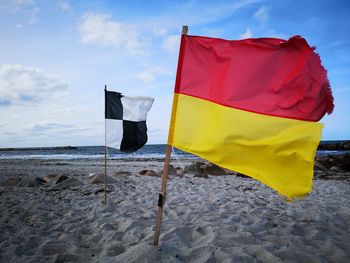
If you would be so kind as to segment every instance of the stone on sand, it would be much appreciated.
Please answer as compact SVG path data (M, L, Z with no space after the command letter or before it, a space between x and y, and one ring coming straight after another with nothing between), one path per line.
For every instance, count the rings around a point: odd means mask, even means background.
M57 184L58 184L68 179L68 176L64 175L60 175L57 180L56 183Z
M58 175L54 174L47 174L49 175L45 175L43 178L46 182L51 183L49 182L53 182L57 180Z
M47 182L43 179L39 177L36 178L32 180L28 180L24 179L19 182L18 185L20 187L35 187L46 184Z
M168 170L168 176L176 176L183 177L185 173L184 169L180 167L176 167L176 168L171 164L170 163ZM159 175L162 175L164 170L163 168L160 172L159 170Z
M55 186L48 189L50 191L66 189L73 187L75 187L83 185L83 183L79 180L75 178L69 178L58 184L54 185Z
M176 175L182 177L184 176L185 172L183 168L179 167L177 167L176 170Z
M141 175L155 177L161 177L159 176L161 175L156 172L152 170L142 170L139 174Z
M214 164L210 163L206 164L205 164L200 167L202 173L212 175L226 175L226 171L222 168Z
M324 165L322 166L326 168L325 170L327 170L331 168L333 166L339 167L342 171L350 171L350 154L348 151L347 153L341 154L337 154L325 156L316 157L315 165L315 169L319 167L319 164Z
M105 182L105 178L104 174L97 174L91 173L90 175L89 173L88 179L91 185L92 184L101 184ZM106 180L106 181L108 184L112 183L116 183L116 180L113 178L107 175Z
M143 175L148 176L150 176L158 177L162 176L154 171L150 170L151 171L148 171Z
M190 173L200 173L201 171L200 167L203 165L205 165L205 163L203 162L193 162L192 164L185 167L185 170Z
M195 174L194 177L203 178L208 178L208 175L207 174L199 173L200 174Z

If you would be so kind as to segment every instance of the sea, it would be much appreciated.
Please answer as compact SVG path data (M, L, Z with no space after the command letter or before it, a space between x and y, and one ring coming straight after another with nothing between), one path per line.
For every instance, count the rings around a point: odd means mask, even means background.
M0 159L55 159L59 160L64 159L68 160L71 159L104 159L104 146L64 146L62 147L49 147L27 148L16 148L0 149ZM107 147L107 151L108 159L157 159L165 157L166 145L164 144L156 144L154 145L146 145L137 151L132 153L125 153L115 149ZM173 148L173 153L179 158L193 159L198 157L191 154Z
M63 147L49 147L27 148L14 148L0 149L0 159L52 159L56 160L64 159L68 160L73 159L104 159L104 146L65 146ZM166 144L154 144L152 145L145 145L139 150L133 153L124 153L109 147L107 151L109 159L155 159L164 158L165 156ZM184 159L195 159L197 157L189 153L173 148L173 157ZM340 154L345 151L340 151L318 150L316 155L319 156L330 154ZM323 143L330 143L329 142L320 142Z

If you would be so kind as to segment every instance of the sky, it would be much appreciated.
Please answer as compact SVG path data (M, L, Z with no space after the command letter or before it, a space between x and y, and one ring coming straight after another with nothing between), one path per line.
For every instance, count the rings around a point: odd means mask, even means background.
M176 71L180 36L182 25L189 25L189 34L230 39L273 37L287 39L294 35L302 35L321 57L323 66L327 69L335 101L334 113L320 120L324 125L322 140L337 140L350 139L350 0L297 1L293 0L269 1L258 0L216 1L139 1L35 0L0 0L0 147L36 147L70 145L104 145L104 84L110 90L118 91L131 96L150 96L156 99L148 115L147 124L150 144L166 143L167 138Z

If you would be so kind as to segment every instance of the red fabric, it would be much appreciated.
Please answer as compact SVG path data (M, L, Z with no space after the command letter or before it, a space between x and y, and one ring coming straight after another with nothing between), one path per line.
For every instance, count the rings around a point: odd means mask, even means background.
M234 41L205 37L182 35L181 45L175 92L208 100L222 105L269 115L312 121L319 121L326 112L331 113L333 109L333 99L327 77L327 72L322 66L319 57L301 36L295 36L288 40L269 38L249 39Z

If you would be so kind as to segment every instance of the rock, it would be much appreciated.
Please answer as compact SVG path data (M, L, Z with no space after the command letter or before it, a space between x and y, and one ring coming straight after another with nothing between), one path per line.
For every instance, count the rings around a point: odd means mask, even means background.
M224 169L214 164L208 163L209 164L202 165L200 168L202 173L212 175L226 175L226 173Z
M334 159L329 157L327 161L329 162L327 163L334 163L336 161Z
M52 188L48 189L52 191L57 190L66 189L72 187L80 186L84 184L79 180L75 178L71 178L67 179L58 184L57 184Z
M148 170L145 174L144 172L144 176L147 176L160 177L161 175L152 170Z
M350 153L347 153L343 154L335 155L333 158L335 159L336 165L337 166L342 170L345 171L350 171Z
M40 178L36 178L32 180L23 180L17 185L20 187L36 187L47 183L44 180Z
M201 171L200 167L206 163L203 162L195 162L190 165L185 167L185 170L189 173L200 173Z
M34 179L36 180L34 181L38 182L39 185L43 185L47 183L47 181L39 177L38 177Z
M66 177L68 176L62 175L60 176L59 176L56 182L56 184L59 184L64 181L70 178Z
M174 166L170 164L169 167L168 171L168 175L177 175L177 170Z
M314 170L314 178L317 179L315 178L320 179L321 179L326 175L324 174L328 174L324 171Z
M44 179L46 182L50 183L51 182L57 181L57 179L58 175L52 174L51 174L44 176L43 180Z
M149 171L150 170L143 170L139 172L140 175L144 175L145 173Z
M183 177L185 173L183 169L180 167L175 168L171 165L169 166L168 175L170 177ZM163 174L163 170L158 173L161 175Z
M316 167L316 162L318 166L320 164L323 165L328 171L332 166L337 167L340 169L338 170L346 171L350 171L350 154L349 152L345 152L345 153L329 155L330 156L325 156L317 157L315 161L315 169Z
M195 174L194 177L204 178L208 178L208 175L206 174L198 173L200 174Z
M315 170L326 171L327 169L322 163L316 160L314 163L314 168Z
M140 175L149 176L160 177L161 175L156 172L152 170L143 170L139 172Z
M343 145L343 149L346 150L350 150L350 142L345 142Z
M228 175L236 175L237 173L233 171L228 169L224 169L225 173Z
M91 173L90 175L89 173L88 179L91 185L92 184L100 184L105 182L105 177L104 174L97 174ZM109 176L107 176L106 179L107 179L106 182L109 184L118 182L115 179Z
M168 170L168 175L177 175L177 170L178 169L174 168L174 166L170 164ZM162 169L159 173L159 174L163 174L163 170Z
M340 168L336 166L332 166L329 170L334 172L338 172L342 170Z
M14 177L6 179L1 182L0 181L0 186L8 187L11 186L17 186L20 182L22 179L23 178L19 178Z
M184 168L178 167L176 169L176 175L180 177L183 177L185 173L183 169Z
M241 173L237 173L236 176L243 178L251 178L251 177Z

